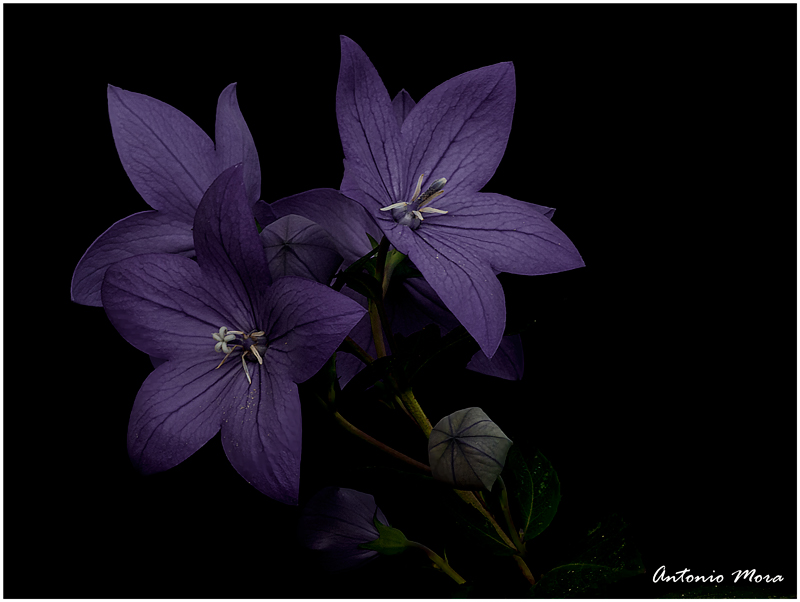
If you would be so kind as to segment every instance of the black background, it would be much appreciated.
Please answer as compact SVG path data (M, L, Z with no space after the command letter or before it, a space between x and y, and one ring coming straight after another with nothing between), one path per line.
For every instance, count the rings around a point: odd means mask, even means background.
M140 477L128 462L125 443L128 414L139 386L151 369L148 358L125 344L101 310L70 303L69 286L73 268L92 241L115 221L146 208L121 167L108 124L106 84L153 96L181 110L212 135L217 95L232 81L261 158L263 199L272 200L317 187L338 187L343 165L334 107L341 33L355 40L372 60L392 96L404 87L415 100L443 81L468 70L507 60L515 64L518 99L506 155L486 190L558 208L553 221L575 242L587 265L582 270L532 279L508 278L510 310L532 313L537 323L524 335L527 368L522 382L511 383L471 374L449 384L446 366L417 392L432 421L462 406L481 405L507 432L532 442L552 461L560 477L564 500L537 550L534 572L553 566L547 554L609 512L619 512L630 525L648 571L605 595L657 597L677 588L651 582L657 567L707 576L751 568L786 580L764 588L765 596L796 594L796 200L795 6L369 5L120 5L5 5L5 297L4 512L5 597L430 597L445 577L435 574L416 579L414 558L383 559L362 572L330 578L319 575L292 542L298 509L275 503L246 484L225 459L218 436L183 464L158 476ZM315 406L305 407L301 503L320 486L346 484L339 457L371 461L373 450L335 430ZM422 541L397 500L378 490L375 497L394 525ZM413 438L396 444L409 451L424 444Z

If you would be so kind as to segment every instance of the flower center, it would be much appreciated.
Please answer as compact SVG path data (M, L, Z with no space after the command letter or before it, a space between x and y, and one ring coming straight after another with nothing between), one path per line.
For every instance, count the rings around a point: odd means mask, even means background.
M267 344L264 331L260 331L254 330L246 334L242 331L233 331L224 326L220 328L218 333L212 333L213 340L217 341L214 348L216 352L226 353L224 358L216 368L218 369L232 353L238 349L241 351L241 359L244 370L249 383L252 384L246 361L257 362L263 365L263 359L262 354L266 352Z
M445 214L448 212L441 210L426 206L426 205L442 194L444 186L447 182L446 178L440 178L434 181L424 193L420 194L422 182L424 178L424 174L419 176L414 195L411 200L412 201L395 203L380 209L382 211L392 211L392 216L396 223L410 227L412 230L416 230L424 219L422 213L441 214Z

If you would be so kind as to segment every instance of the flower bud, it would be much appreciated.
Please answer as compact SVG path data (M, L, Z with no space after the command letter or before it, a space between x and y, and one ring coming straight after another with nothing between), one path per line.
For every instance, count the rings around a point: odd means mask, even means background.
M388 526L388 521L377 505L372 495L345 488L327 487L313 496L306 505L298 522L298 539L303 546L317 551L323 568L331 572L357 568L378 556L378 551L360 548L360 544L367 544L376 540L380 535L374 520Z
M480 408L467 408L456 412L440 420L431 432L428 445L429 461L434 478L447 483L458 489L467 490L491 489L495 481L502 471L508 451L512 443L499 428Z

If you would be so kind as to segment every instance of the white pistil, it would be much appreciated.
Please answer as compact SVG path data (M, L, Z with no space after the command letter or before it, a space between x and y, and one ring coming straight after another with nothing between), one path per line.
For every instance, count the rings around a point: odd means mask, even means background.
M237 344L230 348L225 356L218 366L214 369L218 369L224 362L228 357L237 347L241 347L242 346Z
M220 368L233 351L239 348L244 349L241 358L242 364L249 384L252 384L245 356L251 352L261 366L265 362L256 347L257 338L265 335L265 331L253 331L246 335L243 331L228 330L227 327L221 327L218 332L211 335L216 342L215 347L215 352L226 352L225 356L215 369ZM241 344L237 343L231 346L227 346L229 342L236 340L236 335L242 335L243 340ZM249 348L245 349L245 344L248 339L252 339L253 343L251 343Z
M235 334L230 334L226 327L222 327L219 329L219 333L211 333L214 340L218 341L215 346L215 352L221 352L230 353L230 349L227 344L229 342L236 339Z

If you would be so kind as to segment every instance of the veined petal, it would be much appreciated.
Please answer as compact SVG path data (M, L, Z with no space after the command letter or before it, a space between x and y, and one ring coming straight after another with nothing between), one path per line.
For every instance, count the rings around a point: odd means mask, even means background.
M155 211L145 211L124 218L115 223L92 243L76 266L71 283L71 297L73 301L85 305L102 307L101 294L101 286L104 274L109 266L116 262L126 258L145 253L169 253L189 257L194 256L194 243L191 230L191 224L177 216Z
M511 335L503 337L497 351L490 360L480 349L467 364L467 369L480 373L509 380L520 380L524 372L524 360L522 343L520 335Z
M351 169L349 162L344 160L345 169L340 187L341 194L362 206L368 217L377 225L380 232L385 232L394 228L397 224L392 218L390 212L380 210L389 204L385 196L385 191L379 187L375 187L370 181L366 181L359 177L355 170Z
M566 235L541 212L542 208L498 194L490 193L461 193L442 200L437 206L449 210L446 218L432 219L425 223L425 234L435 243L469 247L477 254L487 259L497 271L526 275L539 275L560 272L581 267L584 263L575 247Z
M287 215L265 227L260 234L267 255L269 268L272 277L277 279L286 276L295 276L326 284L330 283L336 270L342 263L342 257L324 229L312 221L298 215Z
M151 208L191 220L202 196L216 175L214 146L210 138L190 118L167 104L153 98L108 85L109 113L113 136L123 166L135 188Z
M265 364L272 366L281 366L282 371L290 376L294 382L300 383L308 379L320 369L356 324L366 312L362 306L346 296L318 283L293 277L286 277L276 281L269 289L267 306L263 320L268 346L265 357Z
M278 200L268 205L278 218L292 214L302 216L321 226L330 236L340 253L349 264L369 252L371 246L367 232L379 241L382 234L381 230L369 216L361 205L348 198L338 191L331 189L315 189Z
M226 169L238 163L242 163L246 193L251 205L260 199L261 189L261 174L258 154L251 134L239 107L236 91L236 83L227 86L219 97L216 116L215 132L217 173L221 173Z
M231 386L242 380L241 366L236 367L236 362L225 364L216 371L214 358L203 358L185 354L180 357L161 364L146 378L135 399L128 428L128 451L132 462L144 474L156 473L176 466L198 450L220 430Z
M407 228L398 228L391 233L390 240L398 249L410 258L444 303L478 343L486 355L492 358L503 336L506 314L504 294L500 283L486 260L473 252L469 245L456 238L452 240L432 240L422 227L416 233Z
M382 191L382 197L386 199L384 205L399 201L403 192L406 160L400 135L400 129L387 91L373 65L360 47L347 37L341 36L341 63L337 91L336 109L340 135L345 156L351 168L363 179Z
M392 100L392 106L398 121L400 127L407 116L414 107L416 103L404 88Z
M493 175L504 153L510 132L515 100L514 70L512 63L501 63L465 73L444 82L421 99L405 119L401 129L408 159L409 188L402 191L404 198L412 194L416 176L423 174L432 181L442 177L448 179L442 199L459 191L476 191L481 189Z
M204 273L217 287L220 301L235 319L237 329L256 328L255 320L261 313L261 301L264 292L271 281L266 258L257 230L244 185L242 164L237 164L223 172L208 189L197 211L194 222L194 236L198 262Z
M206 353L210 361L219 356L214 352L212 334L222 326L233 327L231 316L226 314L216 296L216 289L210 286L196 262L184 257L162 254L146 254L125 259L112 265L106 272L102 287L103 306L112 324L131 345L152 356L169 359L190 354Z
M233 380L235 387L230 390L231 404L227 406L222 423L222 442L225 453L232 465L245 480L265 495L283 503L297 505L302 441L302 424L300 400L296 385L287 377L265 367L252 371L252 386L248 383L241 373Z

